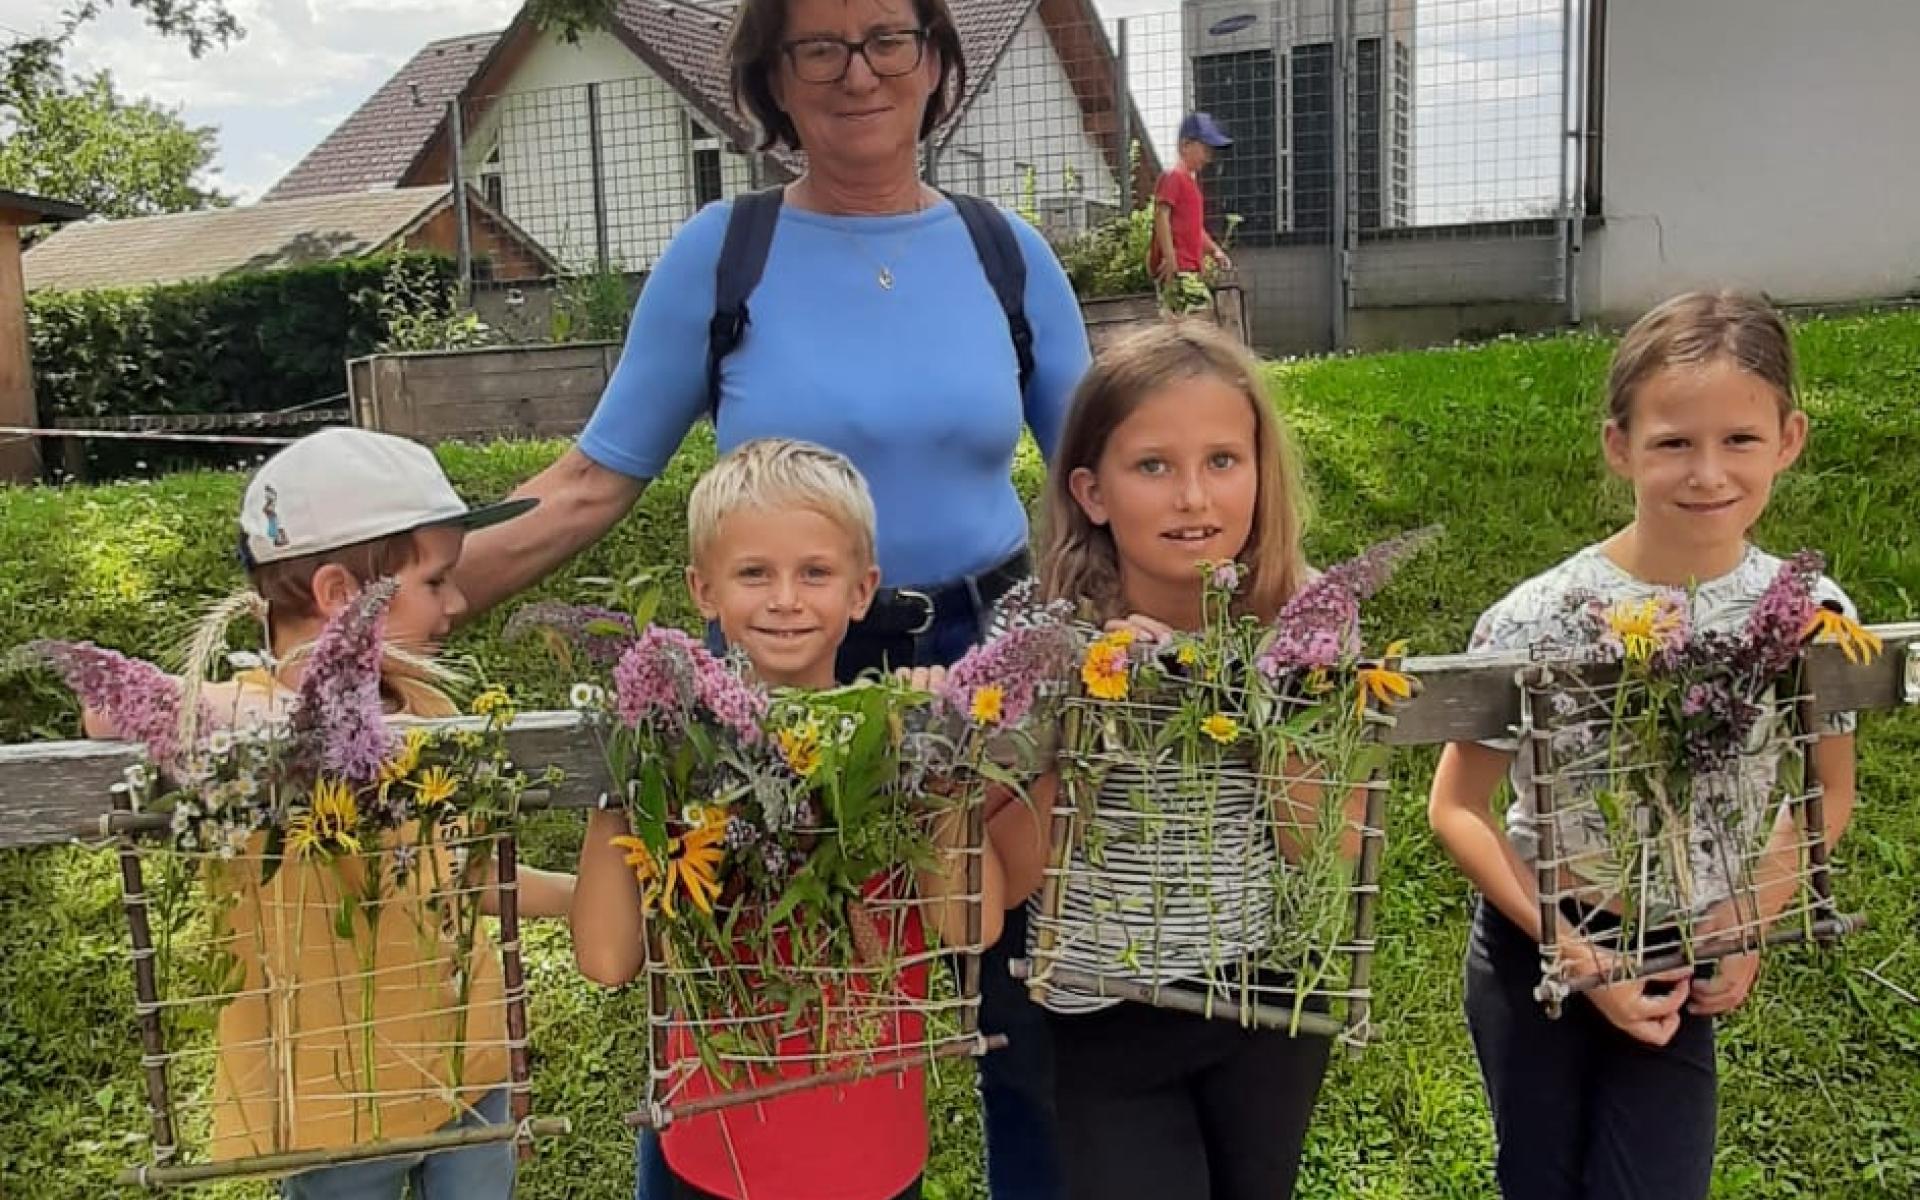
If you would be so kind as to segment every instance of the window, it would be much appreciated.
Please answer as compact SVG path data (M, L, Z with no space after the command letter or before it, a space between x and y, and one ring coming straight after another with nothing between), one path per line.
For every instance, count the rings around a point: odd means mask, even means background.
M504 213L506 208L506 197L500 147L497 141L480 165L478 179L481 195L486 204L498 212Z
M719 138L689 117L686 123L690 149L690 176L692 181L694 205L697 209L722 198L724 190L721 162L721 144Z

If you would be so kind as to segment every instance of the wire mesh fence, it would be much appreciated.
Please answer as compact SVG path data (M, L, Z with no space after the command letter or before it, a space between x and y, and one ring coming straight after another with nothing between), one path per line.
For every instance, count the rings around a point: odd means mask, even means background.
M963 0L953 6L971 77L951 116L925 143L923 170L940 188L987 197L1028 218L1071 260L1097 232L1144 259L1157 178L1180 161L1176 130L1186 112L1209 112L1233 140L1201 174L1209 231L1233 258L1264 341L1340 343L1347 310L1415 305L1571 301L1575 206L1585 0L1200 0L1175 8L1097 7L1089 0ZM464 151L457 171L481 203L568 270L647 271L677 227L703 204L793 177L805 164L800 154L756 152L757 132L727 103L719 57L727 5L704 5L669 33L649 12L682 7L650 1L620 11L667 64L656 72L633 60L632 78L463 100ZM504 253L489 256L476 225L475 259L497 279L534 268ZM702 40L678 36L699 23Z

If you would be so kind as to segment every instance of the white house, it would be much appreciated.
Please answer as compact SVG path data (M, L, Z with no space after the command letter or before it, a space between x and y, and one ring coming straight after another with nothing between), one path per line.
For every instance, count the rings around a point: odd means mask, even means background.
M421 51L268 193L268 200L450 180L453 102L457 101L462 151L459 174L485 201L571 269L603 262L630 271L647 269L676 228L704 203L793 176L802 164L794 155L755 152L756 132L733 109L724 69L724 43L733 8L729 0L619 0L612 26L571 43L537 28L524 12L504 31L436 42ZM928 174L943 186L989 197L1061 232L1077 230L1120 206L1128 156L1125 133L1143 128L1130 98L1120 92L1112 50L1090 0L954 0L953 9L966 53L970 81L954 112L929 142ZM1134 188L1149 187L1158 167L1149 153L1135 166Z

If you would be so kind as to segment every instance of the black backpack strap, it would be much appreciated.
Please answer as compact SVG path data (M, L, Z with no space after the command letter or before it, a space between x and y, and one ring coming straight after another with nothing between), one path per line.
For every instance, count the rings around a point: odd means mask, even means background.
M749 320L747 300L761 278L783 200L783 189L778 186L761 191L741 194L734 199L717 264L715 302L709 326L707 372L709 417L717 417L720 398L720 368L724 359L739 346Z
M1026 264L1014 231L1005 213L992 203L971 195L948 193L967 229L988 280L1004 312L1018 363L1020 388L1023 398L1034 370L1033 334L1025 312Z

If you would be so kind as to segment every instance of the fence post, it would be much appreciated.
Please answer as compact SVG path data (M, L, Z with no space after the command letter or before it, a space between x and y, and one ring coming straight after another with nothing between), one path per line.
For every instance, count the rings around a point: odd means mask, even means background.
M448 104L448 124L450 137L449 168L456 227L457 251L456 255L458 296L461 307L467 306L471 299L472 254L468 197L463 168L464 148L464 124L460 98L457 94Z
M610 252L600 109L600 84L595 82L586 85L586 94L596 262L597 271L605 272L610 266Z
M1118 22L1116 54L1115 102L1116 112L1119 212L1123 217L1132 211L1134 189L1132 147L1133 134L1131 126L1132 107L1129 80L1129 26L1132 19L1123 17Z
M1332 173L1329 218L1329 253L1331 273L1330 302L1330 336L1333 350L1343 349L1347 341L1347 315L1349 303L1349 210L1350 194L1348 142L1351 108L1349 56L1352 48L1351 0L1332 0L1333 31L1329 91L1331 101Z
M1562 0L1563 135L1560 168L1560 197L1563 214L1563 233L1561 244L1563 298L1569 324L1576 325L1581 321L1581 307L1578 289L1578 265L1584 235L1583 207L1584 189L1579 180L1584 155L1583 118L1584 80L1576 81L1576 66L1584 74L1584 57L1576 52L1576 36L1584 37L1585 25L1579 18L1580 0Z

